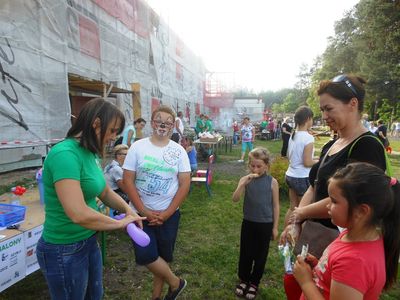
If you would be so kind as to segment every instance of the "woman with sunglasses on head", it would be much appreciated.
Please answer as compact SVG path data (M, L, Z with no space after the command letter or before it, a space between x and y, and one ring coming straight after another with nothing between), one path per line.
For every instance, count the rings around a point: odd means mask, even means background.
M331 129L338 132L338 138L329 142L322 148L319 162L313 165L309 174L309 179L310 185L301 200L299 205L292 213L289 220L289 224L282 233L281 240L283 244L288 240L297 240L298 236L287 237L288 234L301 232L301 223L307 219L315 219L327 227L336 228L331 222L328 212L327 205L329 204L328 187L328 180L337 170L354 161L365 162L371 163L384 170L386 169L385 154L382 144L361 123L361 118L364 106L365 89L364 88L365 80L358 76L346 75L340 75L331 80L325 80L321 82L318 91L319 101L323 119ZM297 230L292 230L293 226L297 226Z
M297 222L310 218L316 218L327 219L320 222L332 227L327 211L326 204L329 203L327 189L327 181L332 174L338 169L353 161L368 162L377 166L384 170L386 169L385 153L381 143L360 122L363 110L365 91L364 87L365 81L360 77L348 75L340 75L331 80L322 81L318 90L319 100L323 119L330 128L338 132L338 139L329 142L322 148L319 162L314 165L310 171L310 181L311 185L303 197L297 209L295 209L294 216ZM317 186L313 185L317 180Z
M173 258L173 252L178 230L180 215L179 207L189 192L190 184L190 175L191 169L187 153L183 147L170 139L175 122L175 114L169 106L160 106L152 113L151 122L153 133L151 137L142 139L134 143L129 150L123 167L124 171L123 180L129 198L141 215L147 217L142 229L150 236L150 244L144 248L134 244L136 263L147 267L153 275L153 284L152 299L160 299L164 284L167 283L169 287L165 300L176 299L186 286L186 280L178 278L170 268L169 264Z
M102 98L95 98L84 105L77 119L68 132L65 140L52 147L44 162L43 173L43 181L45 189L45 219L43 233L37 244L37 256L39 264L49 287L51 299L102 299L103 294L102 275L102 258L96 236L97 231L125 229L128 224L135 222L142 226L141 220L145 218L138 216L120 196L115 193L107 186L101 167L100 159L103 155L105 145L116 138L117 133L121 132L125 122L123 114L116 106ZM125 213L126 217L121 220L116 220L98 212L96 198L100 198L107 206Z

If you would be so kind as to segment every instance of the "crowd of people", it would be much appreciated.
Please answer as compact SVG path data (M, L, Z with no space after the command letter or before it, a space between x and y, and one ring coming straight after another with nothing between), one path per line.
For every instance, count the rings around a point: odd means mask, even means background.
M152 299L175 299L186 289L187 281L176 275L171 266L181 217L180 208L189 191L192 174L197 170L197 151L192 138L185 136L181 111L176 113L168 106L161 105L152 112L150 123L152 133L149 137L138 139L136 133L147 125L141 117L131 125L125 126L125 119L120 110L106 99L98 98L90 101L85 105L63 141L53 147L44 162L43 179L45 190L45 218L43 234L38 243L37 254L39 264L47 282L52 299L101 299L103 295L101 255L96 238L97 231L123 230L134 221L150 238L149 246L141 247L132 240L136 264L145 266L152 276ZM281 156L287 158L289 165L285 175L289 190L290 206L286 214L279 243L293 245L301 235L303 223L312 219L337 232L337 236L319 258L308 254L299 256L294 260L291 287L284 282L288 299L377 299L382 291L390 287L396 280L400 246L400 185L398 180L387 175L387 161L384 143L387 138L387 129L383 122L378 122L378 127L373 134L362 120L365 94L364 81L360 76L340 75L331 80L321 81L318 91L319 101L323 119L338 136L322 147L320 157L314 156L314 137L310 129L313 123L313 113L308 106L299 106L294 115L294 127L285 118L279 126L279 135L282 139ZM255 129L248 117L244 117L241 123L233 122L233 144L237 144L240 138L242 146L239 162L243 163L248 150L248 174L240 178L232 197L234 203L243 199L243 217L240 234L240 252L238 262L238 282L233 291L236 296L251 300L256 298L267 261L270 241L278 238L279 210L279 183L270 173L272 160L267 148L254 147ZM122 142L113 148L113 160L102 170L100 160L104 155L106 145L117 138L122 133ZM195 132L213 131L213 124L209 117L202 114L196 122ZM115 211L108 216L98 212L96 197ZM263 126L276 134L276 125L272 119ZM124 217L118 220L112 216L122 213ZM396 124L392 129L392 135L398 131ZM169 287L163 298L164 285Z

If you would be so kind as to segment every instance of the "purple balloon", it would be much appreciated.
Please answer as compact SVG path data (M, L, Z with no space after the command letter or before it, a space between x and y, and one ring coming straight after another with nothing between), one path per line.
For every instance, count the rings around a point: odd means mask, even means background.
M138 227L133 223L127 225L127 232L131 239L135 241L135 243L142 247L146 247L150 242L150 238L149 237L142 229ZM114 216L115 219L120 220L124 218L126 214L122 214Z
M133 223L129 224L128 223L127 230L128 234L138 245L142 247L146 247L150 242L150 238L149 237L143 230L138 227Z

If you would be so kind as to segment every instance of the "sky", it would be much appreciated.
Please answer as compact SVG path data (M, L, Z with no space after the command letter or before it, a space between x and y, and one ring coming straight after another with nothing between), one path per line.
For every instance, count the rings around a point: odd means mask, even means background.
M295 85L302 63L311 66L316 57L324 52L328 43L328 37L334 35L334 23L342 18L345 12L351 9L360 0L289 0L283 1L267 0L146 0L149 4L169 25L172 29L194 53L202 58L208 71L226 73L236 87L245 87L255 92L271 90L276 91L283 88L290 88Z

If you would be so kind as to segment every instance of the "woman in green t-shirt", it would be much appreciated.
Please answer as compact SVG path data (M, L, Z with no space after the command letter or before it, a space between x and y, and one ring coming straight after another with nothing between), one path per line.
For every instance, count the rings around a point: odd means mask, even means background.
M137 215L122 198L107 186L101 167L100 159L103 155L105 145L114 140L124 127L125 120L123 114L116 106L102 98L96 98L84 105L77 119L68 132L65 140L54 146L49 153L44 163L43 172L43 180L45 192L45 219L43 233L37 245L37 256L40 267L46 279L52 299L101 299L103 295L101 254L96 238L96 231L123 229L130 223L135 222L142 227L142 218ZM96 201L97 197L108 206L127 214L122 220L116 220L98 212Z

